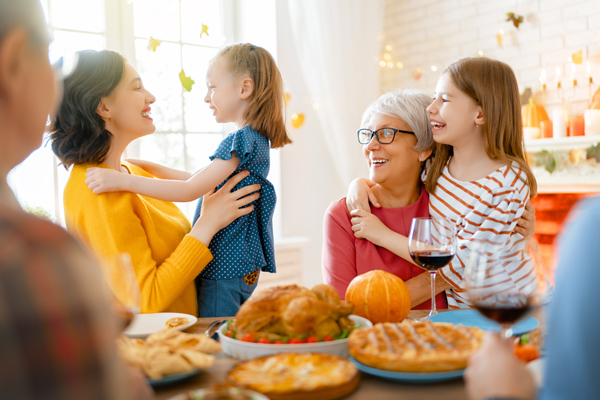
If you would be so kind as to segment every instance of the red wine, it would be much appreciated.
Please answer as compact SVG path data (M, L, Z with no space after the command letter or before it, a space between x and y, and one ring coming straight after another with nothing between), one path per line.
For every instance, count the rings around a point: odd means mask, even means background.
M429 270L437 270L447 265L451 261L454 256L454 252L430 251L418 251L414 252L411 252L411 256L416 263L423 268Z
M483 305L475 303L475 307L485 316L501 324L508 323L514 323L529 312L531 308L529 301L527 301L523 304L517 304L513 305L501 304L497 306L492 306L487 304Z

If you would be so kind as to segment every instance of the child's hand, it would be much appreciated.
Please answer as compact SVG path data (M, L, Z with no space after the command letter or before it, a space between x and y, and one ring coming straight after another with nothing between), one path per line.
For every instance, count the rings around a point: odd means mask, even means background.
M352 217L351 219L352 227L355 237L368 240L376 245L380 246L386 234L390 229L374 215L369 212L362 210L352 210L350 213Z
M346 199L346 203L348 211L357 210L362 210L370 212L370 207L369 203L373 204L373 206L377 208L381 207L371 188L374 184L369 180L362 178L358 178L351 182Z
M125 189L122 180L125 175L111 169L99 168L88 168L86 174L86 180L85 182L95 195L100 193L117 191Z

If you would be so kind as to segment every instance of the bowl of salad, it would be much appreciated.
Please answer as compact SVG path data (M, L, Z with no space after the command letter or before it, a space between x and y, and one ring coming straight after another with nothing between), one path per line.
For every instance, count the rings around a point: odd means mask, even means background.
M348 337L352 330L367 327L371 327L372 323L368 319L355 315L350 315L348 318L354 322L354 328L351 330L345 330L337 337L326 336L320 337L308 334L304 335L297 335L286 337L279 336L261 335L250 333L238 336L235 327L234 320L231 320L221 325L218 330L219 340L222 346L222 351L229 356L242 360L246 360L269 355L286 352L314 352L331 354L343 357L348 357Z

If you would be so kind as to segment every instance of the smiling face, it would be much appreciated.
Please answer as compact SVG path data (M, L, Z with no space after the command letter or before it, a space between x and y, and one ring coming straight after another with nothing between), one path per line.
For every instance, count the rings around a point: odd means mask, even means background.
M216 59L208 70L206 82L207 84L207 93L204 100L209 106L218 123L228 123L232 122L239 125L242 123L243 115L247 102L242 93L241 83L243 79L236 79L229 74L225 60L221 59Z
M363 146L363 151L368 163L370 174L370 179L376 183L387 189L397 187L408 181L412 182L419 177L421 162L419 158L425 160L431 151L420 153L412 149L417 143L416 135L397 132L395 138L392 143L386 144L380 144L374 136L369 143ZM392 128L402 130L413 131L403 120L385 115L381 114L374 114L370 119L368 129L375 130L383 128Z
M432 126L433 137L436 142L454 146L460 146L466 144L474 138L474 135L483 135L482 129L477 127L483 124L482 110L473 99L459 89L452 81L448 73L444 73L440 78L436 87L435 100L426 108L429 113Z
M125 135L131 140L153 133L155 129L151 116L151 109L150 105L156 101L155 97L149 92L144 87L138 73L129 63L125 63L122 79L112 93L107 97L102 99L99 108L99 113L105 121L105 125L106 129L115 135Z

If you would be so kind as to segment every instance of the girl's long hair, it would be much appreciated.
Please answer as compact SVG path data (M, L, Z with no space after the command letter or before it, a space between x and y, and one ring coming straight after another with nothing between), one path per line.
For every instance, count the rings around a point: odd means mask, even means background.
M245 125L249 125L270 140L272 148L277 148L292 143L287 131L285 123L285 112L284 91L282 77L274 60L268 51L261 47L245 43L247 44L236 44L225 47L214 57L213 61L220 59L225 60L231 74L237 77L242 74L248 74L254 83L254 87L250 102L245 111L243 117Z
M456 61L446 68L442 74L447 73L455 85L463 92L473 99L482 109L485 123L481 126L484 136L486 153L490 159L517 163L526 176L526 182L530 189L531 199L537 195L537 184L534 176L525 159L520 100L518 85L513 70L506 63L482 57L467 57ZM453 146L436 143L433 161L428 173L425 185L428 192L434 193L437 182L449 158L453 153Z

